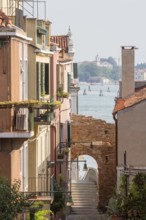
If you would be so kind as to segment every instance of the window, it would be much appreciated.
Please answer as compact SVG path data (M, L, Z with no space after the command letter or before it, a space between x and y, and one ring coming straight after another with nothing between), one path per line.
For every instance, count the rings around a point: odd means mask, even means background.
M46 95L44 94L49 94L49 64L47 63L43 63L37 62L37 98L40 99L40 97Z

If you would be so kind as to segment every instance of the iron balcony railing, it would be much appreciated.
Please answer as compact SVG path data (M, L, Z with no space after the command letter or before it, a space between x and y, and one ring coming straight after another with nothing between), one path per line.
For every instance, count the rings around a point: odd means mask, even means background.
M43 197L43 198L47 197L46 198L50 197L52 200L53 196L53 191L54 187L53 185L54 183L53 178L55 177L51 176L51 177L45 174L41 174L39 175L37 176L39 177L30 177L26 179L27 178L23 178L22 188L24 188L23 186L23 183L28 184L27 191L26 189L24 193L24 191L23 189L21 190L24 194L29 195L30 199L31 197L34 198ZM27 188L25 186L25 188L25 189Z

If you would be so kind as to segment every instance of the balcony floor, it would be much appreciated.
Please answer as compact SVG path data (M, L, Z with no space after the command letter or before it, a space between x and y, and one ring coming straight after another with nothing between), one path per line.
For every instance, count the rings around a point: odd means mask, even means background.
M34 135L34 131L28 132L30 131L25 131L19 132L21 131L17 132L18 131L14 132L0 132L0 138L30 138Z

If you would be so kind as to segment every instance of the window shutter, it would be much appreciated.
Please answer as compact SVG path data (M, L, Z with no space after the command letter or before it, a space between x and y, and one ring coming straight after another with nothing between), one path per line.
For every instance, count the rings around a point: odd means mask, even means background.
M68 72L68 92L70 93L71 80L71 76Z
M74 79L77 79L78 77L78 64L77 63L73 63L73 71Z
M69 147L72 142L72 125L69 121L67 125L68 127L68 137Z
M41 63L41 96L44 95L45 95L45 64L43 63Z
M37 98L40 99L41 93L41 63L37 62L37 92L36 90L37 94Z
M46 63L45 66L45 93L48 94L49 94L49 64Z

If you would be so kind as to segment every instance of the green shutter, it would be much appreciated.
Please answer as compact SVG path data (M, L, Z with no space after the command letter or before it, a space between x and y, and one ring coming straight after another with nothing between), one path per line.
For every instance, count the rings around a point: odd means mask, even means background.
M45 65L45 93L48 94L49 94L49 65L47 62Z
M72 75L68 74L68 92L70 93L71 80L71 76Z
M72 124L68 122L68 137L69 147L72 142Z
M43 63L41 63L41 96L45 95L45 64Z
M40 99L41 93L41 63L37 62L36 66L37 64L37 85L36 89L37 89L36 93L37 95L37 99Z
M77 79L78 77L78 63L73 63L73 71L74 79Z

